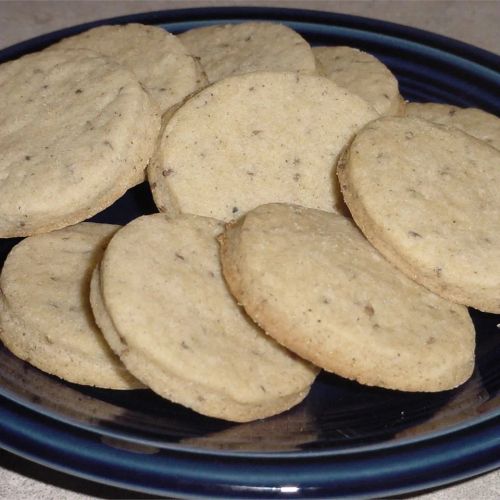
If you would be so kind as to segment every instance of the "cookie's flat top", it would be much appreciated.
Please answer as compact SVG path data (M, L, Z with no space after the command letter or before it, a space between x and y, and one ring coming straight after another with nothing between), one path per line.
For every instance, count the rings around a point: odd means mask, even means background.
M88 50L51 50L25 56L0 66L0 100L2 107L0 124L0 237L21 236L54 229L78 222L102 210L143 178L143 171L151 155L159 128L159 118L148 96L132 73L110 60Z
M476 108L461 108L456 106L436 103L408 103L406 107L406 116L420 118L439 124L452 126L461 130L483 141L500 150L500 119L496 116L492 114Z
M271 204L259 207L228 228L222 239L222 260L224 274L231 290L253 319L282 344L327 370L368 385L411 391L437 391L452 388L465 381L472 373L474 362L474 330L466 308L446 301L406 277L385 260L366 240L350 219L338 215L291 205Z
M233 77L217 82L191 98L175 113L166 126L156 158L148 170L148 176L155 201L160 210L172 213L178 211L229 220L260 204L277 201L294 203L331 211L342 203L334 171L338 156L357 130L377 116L376 112L363 100L324 77L286 73L257 72Z
M90 49L110 57L129 68L144 85L163 113L186 96L205 85L207 81L202 69L194 58L188 54L187 50L177 37L159 27L132 23L125 25L101 26L63 40L54 46L54 48Z
M244 421L271 415L288 408L305 397L316 374L317 370L284 349L266 335L248 318L229 293L221 274L217 236L222 230L221 222L197 216L182 216L170 220L162 213L137 219L118 232L107 248L100 270L100 301L113 325L116 334L108 328L102 328L110 343L132 373L161 395L205 414L231 420Z
M414 279L447 298L486 311L500 313L500 151L458 130L437 125L415 118L384 118L370 124L357 135L338 171L345 199L355 220L368 238L386 257Z
M25 239L14 248L6 259L0 278L2 301L0 316L0 336L8 348L20 357L43 370L72 382L102 387L123 389L141 386L129 373L107 345L93 319L89 301L89 286L92 270L100 259L106 245L119 226L104 224L82 223L61 230Z
M380 115L400 115L404 106L404 102L399 92L398 80L382 62L372 55L355 48L342 46L336 47L314 47L313 52L318 63L319 71L339 85L346 88L351 92L361 97L371 104Z
M202 66L211 82L233 75L257 71L298 71L308 73L314 73L316 69L315 60L309 44L298 33L284 25L280 24L261 22L247 22L245 23L210 26L194 29L178 35L182 42L194 56L198 57Z

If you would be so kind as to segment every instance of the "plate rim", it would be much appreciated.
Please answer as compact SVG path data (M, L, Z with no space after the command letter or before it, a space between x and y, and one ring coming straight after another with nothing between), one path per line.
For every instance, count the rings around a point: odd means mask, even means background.
M438 49L445 48L445 52L459 53L461 58L467 58L500 73L500 56L492 52L444 35L421 29L397 23L361 16L319 10L282 7L250 6L228 6L226 7L196 7L177 9L169 9L116 16L87 22L67 27L39 35L4 48L0 50L0 63L41 48L42 45L48 45L70 34L76 34L82 31L105 24L122 24L132 22L138 22L146 24L164 24L179 21L185 21L188 16L190 21L199 20L216 20L257 19L261 16L263 20L273 18L284 21L299 21L306 20L314 24L335 24L339 26L359 27L366 31L377 34L381 28L394 37L409 40L419 40L423 37L427 39L428 46Z
M97 482L153 495L175 495L179 497L227 498L233 496L240 498L265 498L286 496L280 488L293 487L313 498L354 498L405 494L442 486L500 468L500 457L496 452L500 445L497 429L500 418L491 426L476 426L461 433L461 439L474 450L475 460L472 467L462 468L470 463L468 454L458 453L440 443L433 443L433 447L419 446L417 452L412 445L394 455L387 455L384 450L376 450L372 453L357 453L350 457L348 464L333 457L316 457L312 460L305 457L277 458L218 456L200 460L188 453L167 450L164 457L150 459L156 455L142 455L96 442L100 435L56 423L46 417L34 419L25 415L33 412L8 401L3 403L0 396L0 430L4 430L1 442L6 450L53 469ZM498 435L487 443L476 437L494 433ZM66 441L53 437L64 434ZM442 464L448 474L442 476ZM295 497L299 491L287 491ZM16 432L16 427L22 427L22 431ZM5 430L15 431L7 435ZM444 454L447 460L440 458Z
M42 405L35 402L17 397L13 391L0 388L0 406L3 399L7 400L29 411L59 423L65 426L69 426L85 432L95 433L108 438L139 445L157 447L165 451L184 452L202 456L246 457L257 458L280 458L284 459L303 458L338 457L361 453L370 453L385 450L392 450L420 444L424 442L442 438L471 429L479 425L493 425L500 424L500 407L488 411L483 414L445 428L444 430L436 430L413 436L400 438L396 441L383 441L365 445L357 444L353 446L341 445L334 448L322 449L254 451L246 450L222 449L198 447L191 445L158 441L154 438L142 437L135 433L111 428L98 428L72 417L58 416L56 410L45 411ZM29 367L39 371L43 376L48 375L33 367Z

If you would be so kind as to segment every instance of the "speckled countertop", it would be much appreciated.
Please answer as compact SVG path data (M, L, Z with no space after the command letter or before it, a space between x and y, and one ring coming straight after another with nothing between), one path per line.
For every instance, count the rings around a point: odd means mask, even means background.
M470 0L355 0L245 1L193 1L189 0L151 1L143 0L109 1L10 1L0 0L0 49L31 37L58 29L97 19L146 11L203 6L243 5L279 6L314 9L345 13L381 19L433 31L477 46L498 53L500 49L500 1ZM0 450L0 498L13 500L30 498L68 500L88 498L145 498L139 494L104 486L48 469ZM470 480L405 498L419 498L431 500L491 500L500 498L500 471L494 471Z

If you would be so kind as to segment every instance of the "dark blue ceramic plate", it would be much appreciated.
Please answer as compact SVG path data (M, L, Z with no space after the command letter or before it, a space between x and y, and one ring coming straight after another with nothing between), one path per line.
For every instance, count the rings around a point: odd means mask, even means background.
M477 329L477 368L471 380L456 390L435 394L412 394L366 387L323 373L304 402L291 411L266 420L238 425L203 417L143 390L123 392L93 389L69 384L36 370L0 347L0 444L7 449L48 466L97 481L156 495L261 497L378 496L408 492L444 484L490 470L500 465L500 317L470 310ZM175 33L205 24L256 19L279 21L290 25L313 44L332 45L346 44L363 49L382 59L398 77L402 93L408 100L441 102L478 107L500 115L500 57L439 35L370 19L308 11L254 8L216 8L170 11L131 16L79 26L29 40L0 52L0 61L9 60L98 24L136 22L161 25ZM103 222L125 223L140 215L156 211L146 184L130 190L124 197L92 220ZM0 240L1 263L17 240Z

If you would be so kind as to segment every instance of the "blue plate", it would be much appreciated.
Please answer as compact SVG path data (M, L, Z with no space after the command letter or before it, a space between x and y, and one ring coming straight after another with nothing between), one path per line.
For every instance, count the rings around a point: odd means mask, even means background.
M234 424L205 417L155 396L151 391L117 391L94 389L66 383L35 369L0 347L0 444L8 450L58 470L108 484L156 495L222 497L283 497L380 496L399 494L441 485L499 467L500 461L500 316L470 311L477 330L477 367L472 379L456 390L433 394L416 394L365 387L323 372L304 402L292 410L272 418L246 424ZM209 24L257 19L288 23L314 45L350 45L367 51L382 59L398 77L402 94L408 100L441 102L465 106L475 106L500 115L500 57L460 42L415 29L363 18L312 11L264 8L207 8L150 13L111 19L70 28L23 42L0 52L0 63L42 48L60 39L100 24L135 22L160 25L174 33ZM156 211L146 184L130 190L112 206L91 220L124 224L138 216ZM0 240L0 263L18 240Z

